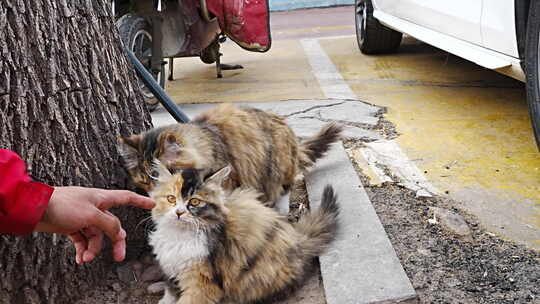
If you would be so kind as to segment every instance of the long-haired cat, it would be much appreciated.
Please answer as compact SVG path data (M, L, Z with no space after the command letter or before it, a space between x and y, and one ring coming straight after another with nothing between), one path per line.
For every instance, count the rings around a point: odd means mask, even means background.
M335 237L338 227L339 208L331 185L324 189L321 207L304 215L299 222L292 224L273 209L265 206L258 200L256 191L247 189L225 190L222 185L230 171L228 166L205 179L190 196L183 199L181 192L183 181L182 174L176 173L172 175L163 166L159 171L159 181L150 193L157 206L151 211L156 230L150 234L150 243L164 272L175 286L167 291L160 304L171 303L182 304L255 303L278 298L291 291L305 280L311 272L313 259L321 254Z
M261 194L261 200L269 206L273 206L274 202L292 186L298 173L304 171L326 153L332 143L339 140L342 127L336 124L328 124L321 129L318 134L299 143L295 135L282 116L249 107L238 107L231 104L221 104L200 115L188 124L176 124L153 129L143 133L125 138L119 138L119 149L130 174L137 185L148 192L152 187L151 169L153 159L158 158L168 169L177 169L190 168L201 169L201 175L191 176L191 182L186 182L186 194L207 172L213 172L229 164L232 166L232 172L224 186L229 189L243 186L255 189Z

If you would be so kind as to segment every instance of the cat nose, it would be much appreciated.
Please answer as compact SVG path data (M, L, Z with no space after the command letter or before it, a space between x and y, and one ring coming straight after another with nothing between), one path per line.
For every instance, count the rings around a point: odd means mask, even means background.
M178 219L186 212L182 210L176 210L176 213L178 217Z

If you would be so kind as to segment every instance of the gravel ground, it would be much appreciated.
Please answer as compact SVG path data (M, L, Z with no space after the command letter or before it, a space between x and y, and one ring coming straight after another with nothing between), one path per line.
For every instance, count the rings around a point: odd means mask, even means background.
M459 204L448 199L440 197L425 199L417 199L414 192L394 184L387 184L380 187L370 187L361 171L357 168L358 173L405 270L420 298L421 303L540 303L540 252L501 239L483 229L475 217L459 209ZM459 226L460 231L450 229L443 225L444 218L437 220L433 215L433 208L438 208L458 219L464 220L463 225Z

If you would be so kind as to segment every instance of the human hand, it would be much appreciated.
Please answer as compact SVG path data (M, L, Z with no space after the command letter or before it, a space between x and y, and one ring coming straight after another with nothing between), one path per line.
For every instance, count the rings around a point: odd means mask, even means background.
M115 261L122 261L125 257L126 241L125 243L126 233L121 226L119 219L107 210L112 207L129 205L150 210L156 204L150 199L125 190L109 190L79 187L55 187L45 214L34 231L56 233L67 235L74 244L76 251L76 262L80 264L92 261L102 248L103 232L111 239L113 248L113 257Z

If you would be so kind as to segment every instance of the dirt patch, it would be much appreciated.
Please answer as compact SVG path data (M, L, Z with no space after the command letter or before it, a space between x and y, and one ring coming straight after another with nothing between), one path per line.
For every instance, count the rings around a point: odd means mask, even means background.
M135 259L119 264L109 272L107 278L104 278L104 284L96 287L93 291L85 295L83 299L79 300L74 304L119 304L123 303L140 304L157 304L163 295L163 291L159 287L160 281L164 279L160 273L155 274L155 269L157 264L152 255L149 247ZM276 304L326 304L320 273L320 270L317 261L315 273L300 289L285 300L274 303ZM296 222L309 208L309 203L305 184L302 179L291 189L290 202L290 210L288 216L289 221ZM150 223L142 223L138 229L150 229Z
M366 177L359 172L365 188L406 272L419 296L422 303L540 303L540 253L508 241L503 240L481 228L478 219L457 208L459 204L444 198L417 199L414 192L393 184L388 184L381 187L369 187ZM430 207L443 208L462 217L470 228L470 236L459 236L446 230L433 216Z
M155 263L148 248L148 252L143 253L140 257L120 264L109 272L107 277L104 281L102 285L98 286L92 291L85 295L84 298L74 304L94 304L98 303L115 304L127 303L140 304L157 304L163 293L151 294L148 290L148 286L154 283L153 280L147 281L142 281L142 275L148 268L153 267ZM144 263L147 259L151 263ZM154 280L158 282L161 278Z

